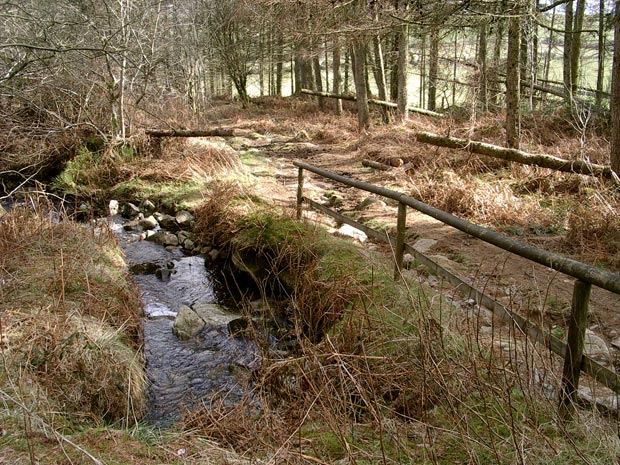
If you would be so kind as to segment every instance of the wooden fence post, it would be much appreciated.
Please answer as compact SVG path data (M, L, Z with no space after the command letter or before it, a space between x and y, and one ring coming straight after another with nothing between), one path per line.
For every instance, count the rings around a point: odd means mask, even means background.
M587 325L588 307L591 289L591 284L576 279L574 286L570 322L564 364L560 397L559 412L560 418L564 421L570 421L573 417L575 413L575 405L581 369L586 327Z
M299 222L302 218L302 214L303 194L303 187L304 179L303 168L299 167L298 170L298 181L297 192L296 213L296 217Z
M398 207L397 230L397 238L395 254L395 262L394 280L398 280L400 277L403 265L403 260L405 245L406 212L407 206L400 201Z

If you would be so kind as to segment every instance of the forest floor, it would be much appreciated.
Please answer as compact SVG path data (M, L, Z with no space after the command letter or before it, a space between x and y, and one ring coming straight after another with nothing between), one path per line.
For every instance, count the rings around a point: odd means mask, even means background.
M462 121L450 119L440 121L412 114L406 123L388 126L377 125L365 134L358 133L353 113L346 113L342 116L321 112L310 102L286 102L264 98L250 111L229 104L214 108L207 126L251 130L252 138L238 137L228 141L254 175L253 190L279 203L294 206L297 184L297 170L292 164L296 159L352 178L399 191L472 222L500 232L520 241L614 271L620 270L620 221L617 214L620 203L617 187L598 179L581 175L560 173L542 168L514 164L461 151L431 146L415 140L417 131L428 131L503 145L504 132L499 117ZM409 209L407 220L407 238L411 245L421 238L432 239L425 253L478 289L508 307L563 336L570 311L574 279L467 235L428 216ZM574 122L558 113L546 114L531 114L523 123L523 150L571 159L583 158L605 164L608 150L607 141L593 127L580 130ZM339 184L306 171L304 195L372 227L395 234L397 209L393 202L375 203L361 209L362 200L372 196L366 192ZM620 296L593 286L591 299L589 327L609 343L620 335ZM455 295L454 288L432 276L429 284L451 297ZM362 166L363 159L396 166L384 171ZM314 214L307 214L328 227L337 226L329 218ZM389 246L375 244L390 254Z

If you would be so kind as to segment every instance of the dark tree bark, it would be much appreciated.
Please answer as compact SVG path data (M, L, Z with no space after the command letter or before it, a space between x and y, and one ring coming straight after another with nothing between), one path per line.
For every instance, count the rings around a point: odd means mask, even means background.
M340 43L338 35L335 35L333 41L332 63L333 85L332 89L334 94L339 94L341 85L341 75L340 68L341 62ZM343 110L342 103L342 99L335 99L334 104L334 109L337 115L341 115Z
M612 88L610 104L612 125L611 144L611 155L610 153L611 169L620 176L620 0L616 0L615 4L614 19L614 46L613 55L612 78Z
M579 72L579 61L581 49L581 40L583 25L585 10L585 0L578 0L578 1L574 17L574 21L572 38L570 51L571 55L570 60L571 90L571 94L576 95Z
M277 59L276 68L275 91L276 96L282 96L283 69L284 61L284 42L283 35L279 32L277 40Z
M436 98L438 71L439 47L439 35L437 29L434 27L430 34L429 67L428 105L427 106L430 111L436 111Z
M482 22L479 29L478 54L479 83L478 100L483 111L488 111L488 89L487 78L488 80L487 71L487 22Z
M398 61L398 85L397 112L398 116L402 121L408 118L408 95L407 82L408 72L409 30L407 24L403 24L400 29L399 34Z
M572 41L573 36L572 31L574 14L573 13L573 0L569 0L565 6L565 14L563 56L563 81L565 93L565 97L569 105L572 98L572 94L571 89L573 88L572 84L573 78L571 73Z
M596 98L595 102L596 106L600 108L602 103L604 81L605 45L605 0L599 0L598 38L598 60L597 77Z
M506 145L511 148L519 149L520 115L520 111L519 107L520 99L520 74L519 70L520 66L520 19L516 10L509 20L508 41L506 76Z
M386 101L387 99L385 71L382 49L379 36L373 36L374 66L373 70L376 84L377 86L379 100ZM388 123L390 119L390 113L388 109L384 107L381 108L383 122Z
M358 120L358 127L360 131L364 131L370 127L370 117L368 103L368 97L366 81L367 70L365 57L366 53L366 45L362 39L357 39L352 48L353 71L355 84L357 108Z
M322 92L323 89L322 78L320 61L318 55L313 56L313 64L315 80L315 90ZM325 110L325 101L323 97L318 97L318 103L321 110Z

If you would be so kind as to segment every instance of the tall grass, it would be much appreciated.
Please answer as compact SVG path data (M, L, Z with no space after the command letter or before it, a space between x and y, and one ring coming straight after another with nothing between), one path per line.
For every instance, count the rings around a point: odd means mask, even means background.
M122 261L116 241L111 233L104 231L97 232L66 221L54 222L47 215L50 205L42 203L35 212L30 208L14 208L0 219L0 355L3 359L0 374L0 422L7 431L9 443L16 445L17 450L27 446L32 464L41 446L39 435L63 447L80 450L65 434L85 425L98 425L105 421L132 424L141 417L145 404L146 382L143 357L140 351L141 329L138 315L141 304L137 289L122 268ZM20 435L26 438L25 445L19 440Z

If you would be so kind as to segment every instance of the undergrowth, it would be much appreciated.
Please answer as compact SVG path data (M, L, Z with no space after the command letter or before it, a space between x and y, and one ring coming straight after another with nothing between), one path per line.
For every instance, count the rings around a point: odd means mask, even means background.
M557 421L556 407L530 379L532 359L545 359L537 352L520 359L507 358L473 332L459 311L406 272L397 283L392 279L393 267L378 255L352 243L327 236L317 225L295 222L286 210L277 211L253 200L237 186L223 183L197 213L196 233L205 244L217 247L232 267L249 274L264 293L264 299L285 295L290 302L286 316L295 322L296 350L285 354L265 344L261 367L254 373L253 392L244 403L232 406L216 400L185 416L184 427L222 442L243 455L273 463L583 463L615 463L620 445L612 425L596 415L585 413L573 425Z
M113 235L105 230L97 232L66 221L54 222L46 215L48 205L40 205L38 212L23 208L14 208L0 218L0 328L2 368L0 372L0 422L5 436L0 439L14 448L13 463L19 463L16 457L27 452L31 462L44 453L40 448L46 445L73 448L66 436L79 428L111 422L134 424L144 411L146 383L141 345L141 327L138 316L141 303L137 289L121 267L123 262Z

